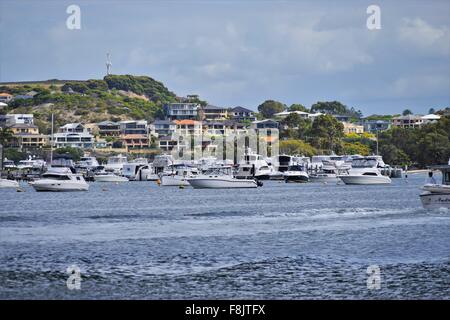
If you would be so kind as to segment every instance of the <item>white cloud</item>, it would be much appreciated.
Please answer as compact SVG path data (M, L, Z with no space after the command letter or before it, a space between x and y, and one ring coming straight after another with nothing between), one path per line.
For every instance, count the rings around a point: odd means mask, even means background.
M398 34L399 38L404 44L411 45L416 49L418 49L422 52L426 53L442 55L448 55L450 51L450 29L448 26L434 27L422 19L420 18L408 19L410 18L403 18L398 30Z

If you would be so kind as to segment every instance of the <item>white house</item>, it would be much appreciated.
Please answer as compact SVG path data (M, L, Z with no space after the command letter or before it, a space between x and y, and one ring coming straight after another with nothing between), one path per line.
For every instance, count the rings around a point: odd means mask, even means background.
M53 144L55 148L72 147L86 149L93 148L94 144L94 136L80 123L69 123L59 128L58 132L53 135ZM52 138L50 135L50 142L52 142Z

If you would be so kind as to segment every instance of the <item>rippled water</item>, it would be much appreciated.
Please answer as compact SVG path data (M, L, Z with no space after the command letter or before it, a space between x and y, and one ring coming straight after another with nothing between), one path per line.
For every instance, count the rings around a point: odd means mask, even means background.
M0 190L0 299L32 298L69 299L87 298L158 299L236 298L257 299L389 298L450 299L450 214L448 210L427 211L422 208L418 195L425 178L421 175L410 175L408 181L396 178L391 186L351 186L331 184L288 184L270 181L261 188L250 190L201 190L160 187L150 182L134 182L120 185L92 183L88 193L37 193L26 185L26 192L18 193L13 190ZM68 265L78 265L81 269L81 290L69 290L66 285ZM378 265L381 270L381 289L367 289L368 265Z

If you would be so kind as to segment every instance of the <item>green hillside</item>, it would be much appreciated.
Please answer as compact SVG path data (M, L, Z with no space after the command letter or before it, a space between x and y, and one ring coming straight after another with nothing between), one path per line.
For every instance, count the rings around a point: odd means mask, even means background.
M91 79L86 81L70 80L51 80L39 82L8 83L0 84L0 92L5 92L15 95L19 94L24 95L32 91L36 92L32 99L17 99L10 103L8 107L0 111L2 113L34 113L35 121L42 133L49 133L51 114L54 113L56 126L71 122L98 122L106 120L117 121L131 119L145 119L151 122L154 118L162 115L162 108L165 103L176 101L176 95L170 91L160 82L146 76L118 75L109 75L100 80Z

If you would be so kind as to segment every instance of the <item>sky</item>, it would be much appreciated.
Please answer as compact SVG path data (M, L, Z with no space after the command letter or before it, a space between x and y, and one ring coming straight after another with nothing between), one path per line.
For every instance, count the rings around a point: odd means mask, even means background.
M450 0L399 1L355 0L284 1L266 0L218 1L214 0L156 1L147 0L117 1L0 0L0 82L56 79L101 79L106 73L106 53L111 52L112 74L147 75L162 82L177 95L197 94L211 104L228 107L241 106L256 110L257 106L269 98L287 104L300 103L308 107L318 101L338 101L362 111L364 115L401 113L406 107L417 113L426 114L430 108L438 109L450 106ZM80 29L72 30L65 25L69 15L66 10L71 3L80 6ZM373 4L379 5L381 29L369 30L366 24L368 18L367 7Z

